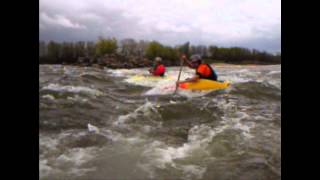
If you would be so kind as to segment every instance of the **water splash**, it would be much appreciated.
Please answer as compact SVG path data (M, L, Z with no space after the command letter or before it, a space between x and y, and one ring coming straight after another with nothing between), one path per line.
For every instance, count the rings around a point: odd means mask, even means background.
M47 86L43 87L42 90L48 90L60 92L80 93L84 93L90 95L96 96L100 96L103 95L103 92L100 91L92 88L81 86L73 86L69 85L63 86L65 85L55 84L52 83Z

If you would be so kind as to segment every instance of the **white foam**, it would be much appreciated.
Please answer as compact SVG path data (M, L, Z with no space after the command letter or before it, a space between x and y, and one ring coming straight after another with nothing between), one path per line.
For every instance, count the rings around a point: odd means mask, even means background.
M153 118L149 120L153 122L151 123L155 123L160 127L162 123L160 122L162 121L155 121L152 119L162 119L162 118L156 107L158 106L148 101L147 102L139 107L133 112L126 115L119 116L118 120L113 123L114 126L124 127L128 127L126 125L126 123L133 119L136 119L140 116L138 115L142 115L146 117L151 117Z
M146 70L140 69L106 69L107 72L112 74L111 75L111 76L118 77L127 77L132 75L141 74L141 72L145 71L147 72Z
M226 115L222 118L224 119L220 125L213 128L209 126L204 124L192 127L189 131L188 136L188 142L184 143L182 146L176 147L169 146L165 143L161 141L153 141L150 143L142 143L145 144L143 148L144 150L142 154L146 159L144 162L139 164L139 167L143 170L149 173L150 178L154 177L155 173L158 168L163 169L171 168L175 168L182 171L185 177L191 179L201 179L203 174L207 170L200 166L196 166L193 164L181 165L174 160L186 158L190 156L199 155L208 159L210 155L207 151L207 148L212 141L215 136L219 134L228 129L239 129L244 136L244 137L249 139L253 137L250 132L250 129L254 127L255 124L250 122L242 122L241 120L251 117L249 115L236 109L236 100L230 99L227 104L227 101L217 101L219 108L226 111ZM129 142L138 143L144 140L135 135L135 138L127 138L123 137L120 139ZM141 112L145 108L155 106L152 104L147 102L146 104L140 107L136 111ZM126 123L129 117L128 116L123 116L122 123Z
M243 83L247 82L252 81L252 79L248 77L245 77L237 75L232 75L232 74L230 75L219 77L219 79L227 79L230 83L231 81L231 84L239 83Z
M42 98L44 98L52 100L52 101L56 99L55 98L53 95L47 94L45 95L43 95Z
M249 139L253 138L254 136L251 132L250 130L255 127L255 123L253 122L244 122L241 120L248 119L252 119L251 115L250 117L246 112L240 111L246 108L239 107L241 108L239 110L237 107L236 101L231 99L228 103L224 100L220 100L214 99L213 102L217 103L217 106L225 112L225 115L221 117L223 120L221 123L225 125L228 129L236 129L241 130L242 135L246 138Z
M109 139L110 139L114 142L121 141L125 140L125 139L122 134L118 133L119 132L112 131L108 129L107 130L103 129L99 132L101 132L100 134L104 136Z
M91 160L95 157L94 155L97 151L98 150L94 147L90 147L86 148L74 148L69 150L64 154L62 154L56 158L56 163L61 164L72 164L72 166L80 166L87 162Z
M206 157L209 155L206 151L207 147L212 140L213 137L225 130L227 126L223 126L217 127L213 129L208 126L204 125L195 126L189 130L188 138L188 142L179 147L174 147L168 146L163 142L158 141L154 141L146 146L143 155L148 161L144 164L140 164L140 167L145 171L149 173L151 179L153 177L157 168L163 169L170 168L174 168L180 170L184 174L184 178L193 179L200 179L206 170L205 168L191 164L184 165L178 164L173 160L178 159L182 159L191 156L195 153L198 154L202 154Z
M237 106L235 100L231 99L230 99L227 103L225 99L212 99L212 103L213 102L220 108L218 109L222 109L225 113L226 114L231 114L237 112Z
M146 126L143 126L143 131L146 133L148 133L152 131L153 128L154 130L154 128L148 125L144 125Z
M151 179L155 179L155 173L149 165L149 164L138 162L137 167L138 167L145 172L149 174L149 178Z
M170 83L164 84L159 85L144 93L144 95L162 95L173 94L175 90L176 86L174 83L168 82Z
M281 89L281 80L269 80L268 83L278 88L279 89Z
M175 165L173 161L175 159L179 159L184 158L190 155L194 152L204 151L208 145L208 144L212 139L215 135L221 132L225 129L225 126L218 127L214 129L211 128L205 125L201 125L199 126L195 126L189 130L188 141L188 142L179 147L174 147L166 146L163 142L155 141L154 141L144 153L145 155L153 158L153 160L157 162L156 166L160 168L165 168L166 164L170 164L175 167Z
M56 150L56 148L59 142L59 139L53 138L46 136L44 136L40 135L39 142L39 144L40 148L44 148L48 150Z
M201 179L203 175L206 171L206 168L200 166L192 165L183 165L185 166L181 166L182 171L186 178L191 179Z
M42 178L47 178L47 177L60 175L62 176L67 175L78 176L82 176L87 173L96 170L96 168L84 168L80 167L85 161L86 163L88 159L84 160L84 156L82 156L76 155L75 159L79 159L81 160L76 160L77 163L72 163L73 159L67 156L63 155L62 155L57 158L59 159L53 159L51 160L53 165L52 166L48 165L48 160L44 159L46 160L40 159L39 162L39 177Z
M174 79L173 78L168 76L169 77L162 78L164 79L160 78L156 78L152 79L152 78L149 79L147 78L143 80L137 80L133 77L130 77L124 80L126 82L131 84L143 86L148 87L162 86L166 84L166 83L170 83L174 82Z
M126 138L125 141L128 142L128 143L133 145L143 143L141 142L146 142L144 140L139 137L129 137L131 138Z
M40 158L39 163L39 174L40 178L46 177L54 170L46 163L49 161L45 160L41 160Z
M268 73L266 74L269 75L280 74L282 72L280 71L271 71Z
M95 171L97 169L95 168L72 168L69 170L69 174L72 174L74 176L82 176L89 172Z
M119 116L119 118L112 124L115 126L121 127L125 127L125 125L126 121L130 118L130 114L126 114L128 115L123 115Z
M74 67L68 67L64 66L63 71L64 74L69 76L73 76L77 74L76 73L77 69Z
M248 123L244 124L239 122L235 124L234 127L235 128L242 130L242 135L248 139L250 139L254 137L250 132L250 129L254 127L256 125L253 123Z
M57 84L52 84L52 83L47 86L43 87L42 90L50 90L59 92L63 92L80 93L85 93L90 95L99 96L103 95L103 93L101 91L94 89L86 87L80 86L71 86L69 85L65 86Z
M255 116L254 119L259 121L262 120L267 120L267 118L263 116L257 115L259 116Z
M226 125L229 128L233 129L237 129L241 130L242 135L246 138L249 139L253 138L254 136L251 134L250 129L255 127L255 123L253 122L242 122L243 119L249 119L251 118L247 113L243 112L236 108L237 107L235 103L236 102L232 102L226 103L222 101L221 100L220 108L224 110L225 111L225 115L221 118L225 121L221 122Z
M50 175L50 174L55 175L59 174L62 175L82 176L84 174L95 170L95 168L83 168L82 165L83 165L94 158L97 152L96 148L91 147L89 148L77 148L71 149L60 155L57 158L51 159L51 166L47 165L48 160L41 160L39 161L40 167L40 177L46 177Z
M67 99L68 100L78 102L84 102L82 103L88 102L88 99L86 98L81 98L80 96L76 95L74 96L76 97L72 97L68 96Z
M227 69L218 74L220 80L221 79L227 80L231 82L231 84L239 83L243 83L247 82L254 81L258 78L257 77L261 76L261 72L259 71L253 71L257 68L251 69L236 69L238 70L233 69L233 65L231 68L232 69Z
M83 166L88 162L94 159L97 155L99 151L98 147L78 148L69 148L61 150L57 148L60 142L66 138L70 136L74 136L76 138L82 138L79 136L83 136L87 133L83 131L77 132L79 133L75 133L71 130L69 131L65 131L54 137L54 138L46 135L40 134L39 139L40 144L41 154L39 154L39 174L40 178L55 176L59 175L60 176L72 175L73 176L81 176L91 171L95 171L95 168L87 168Z
M214 91L215 90L206 90L200 91L184 90L178 90L177 92L178 94L189 98L200 97L204 96Z
M242 69L238 71L236 72L238 73L249 73L249 70L247 69Z
M84 72L80 73L80 76L84 76L88 75L93 76L97 78L99 78L98 74L95 72Z

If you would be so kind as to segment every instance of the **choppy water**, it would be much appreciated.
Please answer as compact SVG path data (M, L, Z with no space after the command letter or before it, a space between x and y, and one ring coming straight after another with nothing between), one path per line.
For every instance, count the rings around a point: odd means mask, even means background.
M227 90L211 92L200 92L180 91L175 95L162 89L163 86L173 84L175 80L134 82L129 78L137 74L146 74L146 69L120 70L101 69L54 65L41 65L39 74L40 130L39 138L40 144L39 165L40 179L187 179L239 179L248 180L281 179L281 66L216 66L219 79L232 81L232 86ZM178 67L168 67L169 76L177 77ZM192 70L184 68L182 75L182 79L192 75Z

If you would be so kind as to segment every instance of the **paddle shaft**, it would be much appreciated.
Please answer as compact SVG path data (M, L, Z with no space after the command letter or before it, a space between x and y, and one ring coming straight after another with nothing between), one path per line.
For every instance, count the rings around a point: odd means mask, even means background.
M177 82L181 79L180 78L183 66L183 61L181 60L180 64L180 68ZM174 94L175 94L178 88L178 84L176 84L176 88L174 92Z
M186 43L180 47L180 53L179 57L181 55L185 56L188 55L189 43L188 41L187 43ZM183 66L183 59L179 59L181 60L180 65L180 69L177 82L181 79L180 78ZM176 84L176 88L174 92L174 95L178 89L178 84Z

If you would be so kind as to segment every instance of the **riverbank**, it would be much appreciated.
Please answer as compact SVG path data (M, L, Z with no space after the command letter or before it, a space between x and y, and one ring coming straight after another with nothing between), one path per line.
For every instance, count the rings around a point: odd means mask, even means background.
M104 67L112 69L128 69L152 67L153 62L147 59L143 61L139 61L135 60L126 62L119 60L114 59L111 61L102 61L93 63L89 62L69 63L62 63L61 65L73 66L86 67L91 67L103 69ZM215 61L212 62L204 61L204 63L207 63L213 66L220 67L236 66L241 67L251 67L267 65L280 65L282 64L272 63L267 63L269 64L263 63L254 63L250 62L244 63L228 63L219 61L215 62ZM164 65L167 67L181 66L178 63L166 62L165 60ZM41 63L40 65L41 65L45 63Z
M125 65L117 66L110 66L106 65L106 66L98 64L89 64L91 65L83 64L62 64L60 65L68 66L85 67L91 67L101 69L107 68L114 69L127 69L144 68L152 67L150 66L131 66L129 67ZM237 67L241 68L244 67L250 67L263 66L267 66L264 64L240 64L222 63L207 63L214 67L229 67L231 66L236 68ZM282 65L280 64L266 64L269 65ZM177 67L178 65L174 66L166 66L169 67ZM39 64L42 65L49 65L47 64Z
M39 59L39 64L56 64L69 65L78 66L103 68L106 67L112 69L128 69L148 67L152 67L154 63L153 59L148 58L140 56L125 56L117 54L107 54L101 57L80 57L76 59L78 60L73 60L65 59L61 61L63 63L58 63L58 60L50 59ZM218 65L216 64L244 65L275 65L280 63L272 62L263 62L255 60L244 60L236 62L223 60L219 60L204 58L203 61L205 63ZM162 62L166 67L175 66L180 66L179 60L175 60L163 58Z

